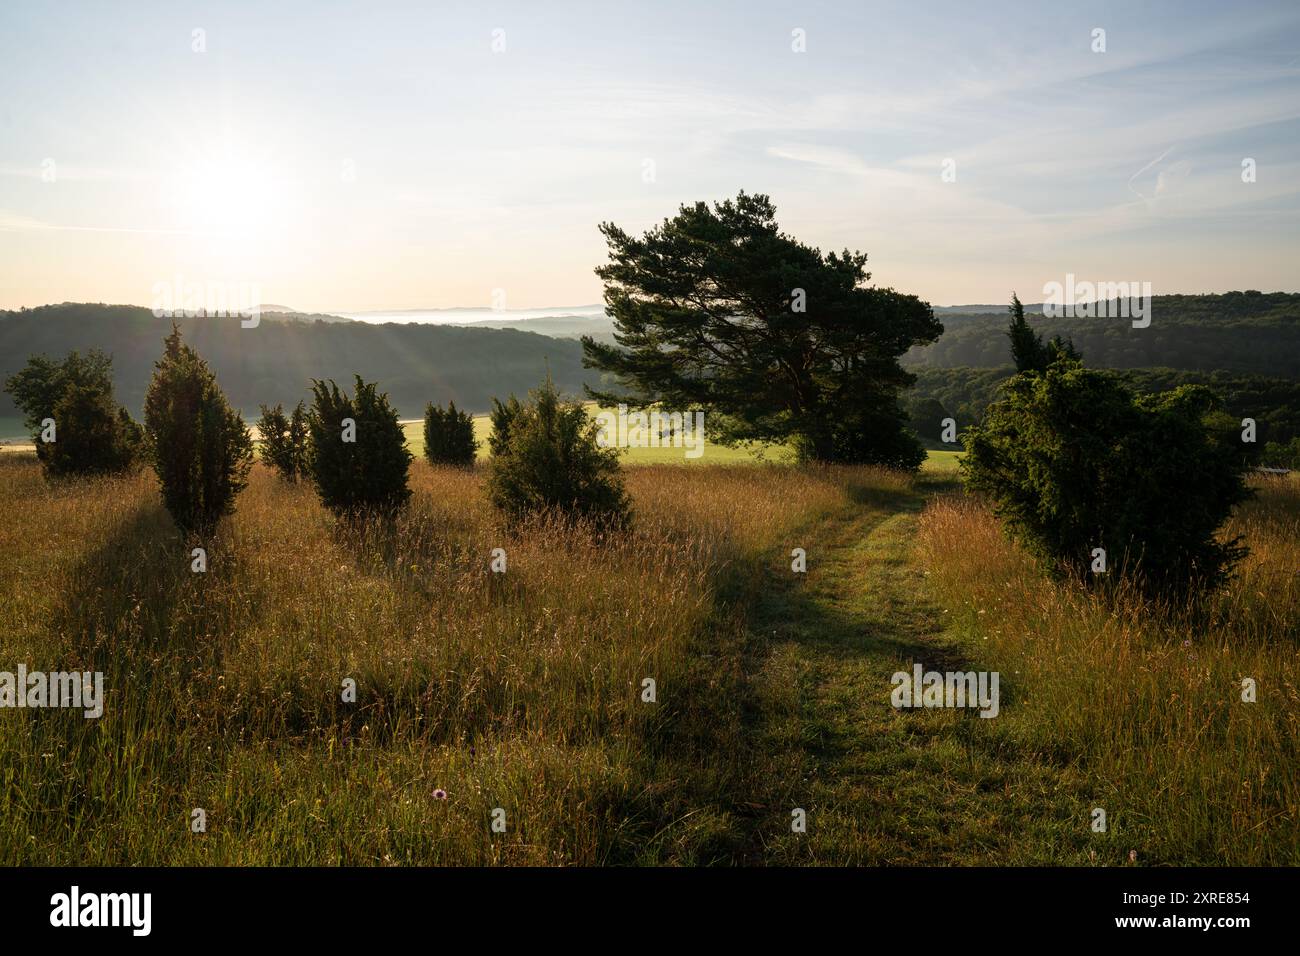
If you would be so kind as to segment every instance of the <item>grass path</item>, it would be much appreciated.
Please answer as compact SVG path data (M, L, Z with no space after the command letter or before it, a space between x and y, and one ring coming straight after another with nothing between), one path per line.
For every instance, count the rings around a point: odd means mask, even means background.
M854 487L854 506L807 530L806 540L791 543L808 551L808 574L791 573L788 562L772 570L751 617L751 747L765 762L755 778L769 812L757 817L742 861L784 864L1020 864L1084 862L1085 806L1077 770L1017 746L1013 720L980 718L975 711L895 710L889 700L891 674L919 662L928 670L996 669L996 663L967 660L963 648L944 638L942 597L928 592L924 572L913 562L911 543L927 491L943 485L933 479L913 490ZM791 810L807 811L807 833L791 832ZM1014 681L1004 676L1002 707L1014 707Z

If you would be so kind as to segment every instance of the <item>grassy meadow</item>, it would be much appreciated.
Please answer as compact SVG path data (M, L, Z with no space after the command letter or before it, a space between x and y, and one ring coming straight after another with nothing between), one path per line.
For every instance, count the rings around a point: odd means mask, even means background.
M57 709L0 711L0 860L7 864L1015 864L1294 864L1300 861L1297 638L1300 621L1300 483L1271 480L1233 522L1253 550L1238 579L1197 618L1129 604L1110 610L1088 596L1045 582L954 480L955 456L938 451L917 478L878 470L719 463L710 446L696 469L653 463L626 469L636 531L598 546L579 532L541 524L505 530L483 496L483 471L411 466L412 505L391 529L340 531L307 485L286 485L261 464L208 549L208 572L192 574L190 550L163 509L153 475L48 483L31 454L0 456L0 669L103 670L107 697L100 720ZM1002 715L891 708L889 675L912 664L1000 670ZM1243 676L1258 680L1258 703L1239 701ZM1090 832L1092 807L1108 810L1108 833ZM790 551L807 549L808 573L792 574ZM492 548L506 550L506 574L489 571ZM791 832L793 809L807 810L807 833ZM206 833L190 832L195 807L206 811ZM356 680L356 703L341 701L344 679ZM655 680L656 701L642 701L643 679ZM491 830L494 809L505 810L505 833Z
M793 450L783 445L762 445L751 447L730 447L707 442L697 457L687 458L685 447L636 447L619 449L622 463L631 465L652 464L683 464L793 463L794 457ZM402 425L408 447L417 458L423 457L424 451L423 421L403 420ZM478 459L485 462L489 457L488 440L492 429L488 415L477 415L473 417L475 437L479 444ZM595 403L586 403L588 415L594 419L603 409Z

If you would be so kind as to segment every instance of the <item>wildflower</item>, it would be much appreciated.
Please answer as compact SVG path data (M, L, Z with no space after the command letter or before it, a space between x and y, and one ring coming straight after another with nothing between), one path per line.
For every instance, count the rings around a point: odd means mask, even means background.
M438 788L433 791L433 799L442 800L446 800L448 795L446 791L442 788Z

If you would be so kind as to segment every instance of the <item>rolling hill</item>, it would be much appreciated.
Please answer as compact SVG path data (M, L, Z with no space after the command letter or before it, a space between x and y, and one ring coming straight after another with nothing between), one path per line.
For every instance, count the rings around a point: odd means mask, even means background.
M426 401L453 401L472 412L487 411L492 397L526 393L549 373L562 391L578 394L588 373L582 368L579 342L515 330L416 324L376 324L348 321L263 321L256 328L242 329L238 320L196 317L177 320L184 336L210 364L231 401L248 417L256 415L259 403L292 405L306 396L311 378L331 378L350 387L354 373L381 384L403 417L421 416ZM172 322L143 307L78 303L63 304L0 313L0 381L16 372L33 353L60 356L99 347L113 356L117 397L138 417L153 367ZM7 394L0 394L0 420L19 417Z

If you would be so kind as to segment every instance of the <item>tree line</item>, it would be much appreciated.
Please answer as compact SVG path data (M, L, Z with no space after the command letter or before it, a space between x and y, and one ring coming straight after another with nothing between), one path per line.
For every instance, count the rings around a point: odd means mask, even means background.
M1206 385L1222 398L1224 412L1239 423L1247 418L1256 422L1256 442L1243 444L1242 451L1252 462L1265 465L1284 464L1288 456L1281 450L1300 438L1300 381L1218 372L1205 373L1182 370L1159 369L1099 370L1137 392L1166 393L1184 385ZM942 423L951 417L960 431L981 421L990 405L997 400L1002 385L1015 373L1014 369L948 368L913 368L917 383L904 396L904 405L911 427L934 447L942 443Z
M1033 317L1033 325L1049 336L1072 340L1094 367L1119 369L1164 368L1300 379L1300 294L1250 292L1200 296L1153 296L1151 326L1135 330L1127 317ZM1010 344L1001 333L1003 319L993 315L945 315L947 330L939 341L914 347L903 360L906 366L991 368L1014 365Z

